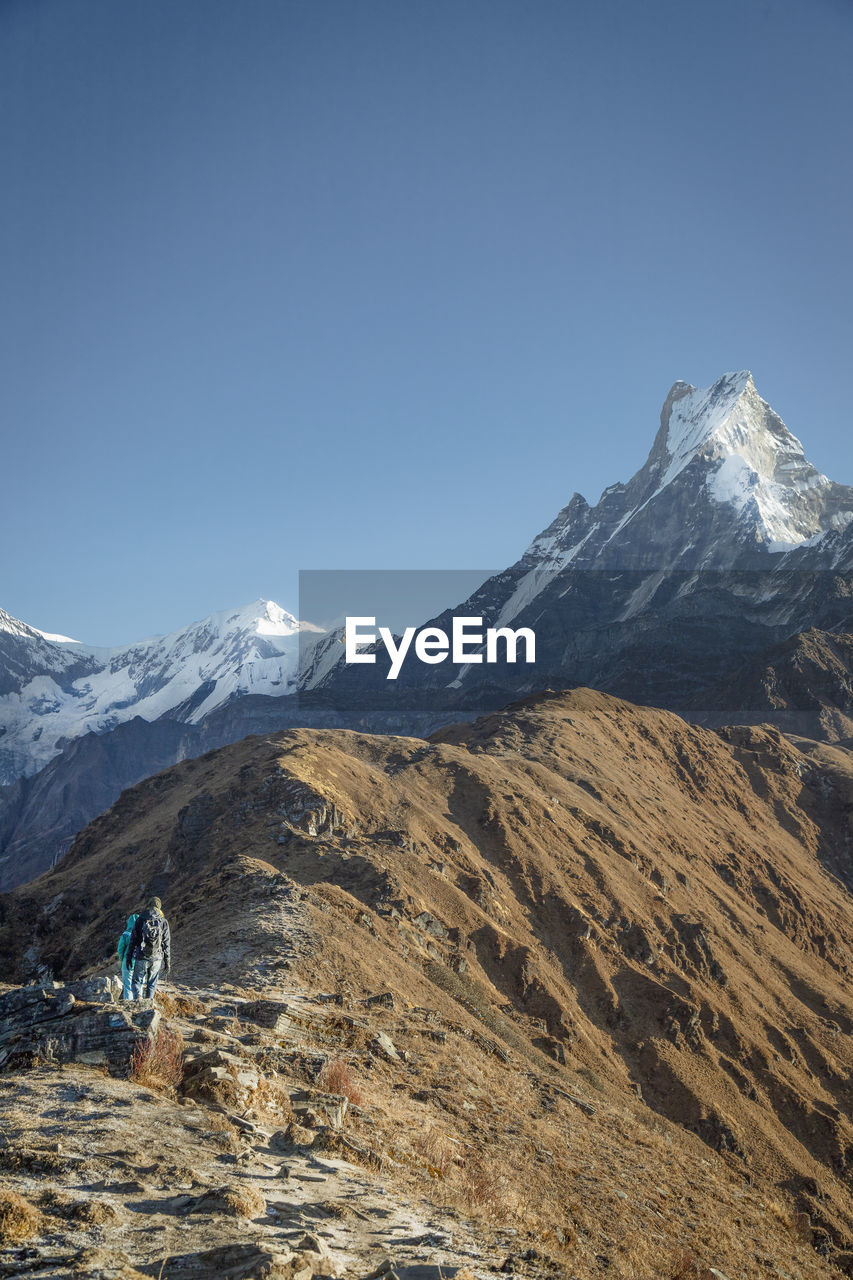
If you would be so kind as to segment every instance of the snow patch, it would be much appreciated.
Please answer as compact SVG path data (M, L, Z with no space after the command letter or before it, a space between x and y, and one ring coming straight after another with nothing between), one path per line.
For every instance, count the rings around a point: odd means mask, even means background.
M33 628L42 638L53 643L64 644L79 644L80 642L67 636L61 634L45 632L37 628Z
M756 530L771 552L785 551L824 536L825 530L814 533L812 521L791 502L789 486L767 480L741 454L733 453L723 458L718 467L707 477L706 486L712 498L717 502L729 504L740 514L748 512L754 519ZM848 513L848 521L853 518L853 513Z

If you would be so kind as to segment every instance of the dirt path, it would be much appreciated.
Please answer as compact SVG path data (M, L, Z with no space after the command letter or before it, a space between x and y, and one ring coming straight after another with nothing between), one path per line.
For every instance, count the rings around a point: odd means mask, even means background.
M224 1077L223 1089L199 1087L194 1097L176 1096L83 1064L43 1065L0 1077L3 1129L0 1144L0 1189L21 1196L40 1213L39 1231L24 1241L0 1237L0 1276L52 1280L70 1276L109 1280L141 1274L163 1280L232 1280L297 1275L290 1255L309 1256L315 1274L356 1278L393 1271L400 1280L441 1280L467 1268L481 1278L510 1249L512 1232L488 1245L455 1212L412 1200L387 1169L378 1171L307 1145L315 1133L300 1129L300 1142L287 1142L288 1099L305 1092L323 1099L311 1076L340 1046L339 1011L331 997L309 991L293 976L293 967L310 956L314 940L299 898L278 895L253 912L250 928L240 919L207 958L197 958L178 984L162 983L157 999L171 1029L183 1036L185 1065L215 1057L222 1064L206 1070ZM241 1020L247 1000L223 974L271 1004L289 1008L286 1033Z

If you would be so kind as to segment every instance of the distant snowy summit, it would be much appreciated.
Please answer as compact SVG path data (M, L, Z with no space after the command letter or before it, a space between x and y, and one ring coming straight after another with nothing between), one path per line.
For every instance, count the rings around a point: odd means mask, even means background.
M786 552L847 528L853 521L853 488L831 482L807 460L801 443L757 391L749 371L725 374L704 391L678 380L665 399L659 429L646 463L627 484L617 483L606 489L594 508L578 493L529 547L522 561L543 568L711 568L767 566L762 553Z
M242 608L216 613L180 631L116 648L95 647L39 631L0 610L0 784L37 772L70 741L88 732L103 733L137 716L150 721L164 716L192 724L229 699L248 694L279 695L294 691L297 676L300 632L320 633L320 629L300 621L272 601L260 599Z

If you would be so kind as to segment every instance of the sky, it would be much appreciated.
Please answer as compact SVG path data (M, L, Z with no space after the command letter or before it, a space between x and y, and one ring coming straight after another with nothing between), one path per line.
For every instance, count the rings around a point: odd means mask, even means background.
M646 460L667 391L677 378L705 387L726 371L745 368L823 472L853 484L850 394L853 274L853 7L845 0L416 0L0 0L0 431L2 435L0 606L38 627L102 645L128 642L264 596L296 611L298 570L502 567L513 562L578 489L591 501Z

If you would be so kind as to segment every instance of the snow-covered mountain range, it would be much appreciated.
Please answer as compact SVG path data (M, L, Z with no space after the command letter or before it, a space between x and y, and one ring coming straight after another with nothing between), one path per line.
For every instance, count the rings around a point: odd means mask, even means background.
M193 725L230 698L251 694L280 696L294 691L297 674L300 633L319 633L320 629L301 622L272 601L259 600L236 610L218 612L182 630L119 648L100 648L41 632L0 611L0 784L37 772L69 742L89 732L102 734L137 716L151 722L164 717Z
M853 488L830 481L807 460L801 443L757 391L749 371L725 374L706 390L676 381L664 402L658 430L646 463L628 482L610 485L593 508L577 493L513 566L488 580L457 612L482 617L491 626L526 623L536 628L542 659L531 679L594 680L593 666L571 662L585 646L576 633L592 627L598 657L612 644L612 632L634 618L659 611L672 594L672 575L679 574L678 598L699 594L728 571L759 572L765 580L748 605L763 605L762 624L778 629L766 642L782 639L787 619L795 631L814 608L813 585L802 572L853 569ZM212 710L247 695L279 697L310 689L326 689L346 697L383 674L342 670L339 638L327 634L308 655L304 640L324 633L269 601L259 600L240 609L215 613L181 631L108 650L37 631L0 610L0 785L37 772L72 741L91 731L100 735L138 716L149 722L164 718L188 725L201 724ZM410 679L429 688L459 688L483 675L482 669L410 668ZM604 590L598 575L611 574Z
M450 721L471 718L536 689L589 685L630 699L669 708L708 724L774 720L789 730L840 741L853 723L853 685L846 638L853 635L853 489L822 476L745 372L726 374L704 391L676 381L666 398L648 460L630 480L608 487L594 507L577 493L514 565L487 580L454 614L481 617L486 626L529 626L536 631L536 667L408 663L397 682L386 681L381 651L374 666L345 666L338 632L321 632L267 601L215 615L180 632L118 649L99 649L42 633L0 612L0 785L0 872L0 888L30 878L66 851L76 831L115 801L121 790L171 763L252 734L305 724L423 735ZM438 619L411 619L450 628L450 609Z

